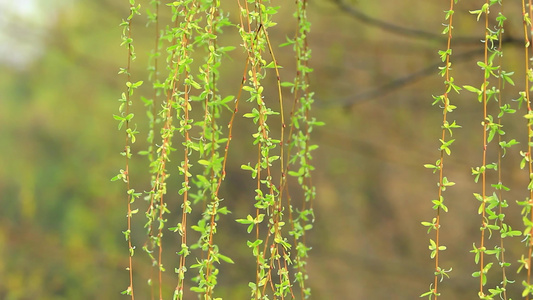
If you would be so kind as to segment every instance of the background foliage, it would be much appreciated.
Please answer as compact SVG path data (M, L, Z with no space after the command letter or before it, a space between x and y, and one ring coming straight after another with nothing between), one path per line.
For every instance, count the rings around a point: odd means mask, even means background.
M432 96L442 90L442 80L436 72L440 60L436 52L446 47L440 33L444 7L432 1L351 1L316 0L309 2L309 13L313 28L310 43L313 53L312 66L315 70L311 78L316 94L315 116L328 126L314 130L313 142L321 146L315 153L317 196L315 207L317 220L308 242L313 247L308 266L313 299L415 299L426 289L433 275L425 228L419 223L433 215L429 200L434 198L436 177L431 177L422 164L434 162L439 146L441 111L431 106ZM33 3L33 8L23 13L11 4L2 3L0 63L0 231L0 299L116 299L127 283L127 254L123 234L125 215L121 186L110 182L122 160L117 154L123 147L122 133L115 131L116 98L122 90L123 80L115 74L125 62L124 50L119 46L121 29L116 24L128 13L118 1L101 0L80 2L44 1ZM480 165L481 139L479 124L482 119L477 98L471 92L453 96L457 107L454 117L464 128L454 132L454 154L446 163L457 186L447 192L449 213L443 217L442 239L447 241L443 259L454 271L451 278L440 289L446 299L472 299L477 297L477 280L470 275L478 269L470 252L479 235L478 203L471 194L480 191L471 176L471 167ZM483 5L465 1L457 4L454 25L456 38L454 76L457 82L478 87L483 73L475 64L483 55L478 50L485 30L468 11ZM508 41L504 44L506 69L520 78L524 77L521 9L518 3L510 2L506 7ZM237 164L228 166L225 195L235 199L230 209L236 217L248 213L239 209L253 194L248 173ZM528 172L518 169L521 148L512 148L505 162L515 168L503 170L511 190L507 197L510 203L525 199L527 192L523 187L529 184ZM239 299L247 298L246 273L255 263L243 260L240 269L231 269L220 279L219 288ZM294 24L281 22L289 17L289 8L276 15L279 24L270 33L270 38L282 42L294 29ZM245 243L247 236L242 224L231 222L219 226L231 228L232 235L221 238L221 247L236 242ZM523 119L506 124L506 134L527 145ZM251 155L237 139L233 143L233 158ZM516 79L516 86L505 89L508 100L515 98L525 86ZM224 81L240 81L241 67L225 71ZM514 228L521 228L520 211L508 213L507 222ZM525 251L520 241L510 241L506 250L519 256ZM282 65L292 59L292 52L281 48L276 51ZM522 289L519 279L509 292L513 298L519 298ZM248 136L254 129L236 125L237 135ZM388 27L363 16L370 16L396 26ZM144 62L138 62L136 72L144 72ZM509 276L516 277L516 263ZM231 253L236 262L240 253Z

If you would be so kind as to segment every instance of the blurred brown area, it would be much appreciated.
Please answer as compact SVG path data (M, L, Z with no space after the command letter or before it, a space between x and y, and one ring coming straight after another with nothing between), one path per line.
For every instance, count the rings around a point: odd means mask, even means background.
M432 283L434 263L428 255L429 236L420 221L430 221L436 214L431 208L437 193L437 176L422 166L438 160L442 119L442 109L432 105L432 96L443 93L443 79L437 74L440 61L436 51L445 49L445 39L440 34L448 3L433 1L360 1L312 0L308 6L312 29L309 42L312 49L312 88L316 93L313 116L328 125L314 130L312 140L321 147L314 154L314 182L317 188L316 221L308 240L313 249L308 263L313 299L417 299ZM115 74L126 63L126 52L120 45L120 20L128 15L128 1L93 1L32 3L33 11L24 13L6 9L1 15L0 122L0 299L117 299L127 286L127 249L121 231L125 229L126 207L122 184L109 182L122 166L123 135L112 116L117 110L125 79ZM443 299L477 299L478 280L470 275L478 269L470 252L473 243L479 244L481 218L477 213L478 201L471 195L482 187L474 182L470 168L481 165L483 110L475 95L465 92L451 95L451 101L459 108L448 117L464 127L453 132L452 155L445 160L446 176L457 184L444 193L449 212L442 215L442 242L449 248L441 253L441 266L454 271L440 285ZM228 299L246 299L249 294L247 284L256 267L246 246L246 229L232 220L246 216L254 188L247 189L249 177L239 166L254 158L250 124L239 118L231 147L228 175L223 191L226 204L233 213L220 222L218 244L237 264L222 267L217 294ZM483 74L475 62L482 59L483 26L468 12L478 5L461 0L455 8L452 76L459 85L481 86ZM514 115L504 117L505 141L514 138L522 143L508 151L502 162L503 183L512 189L504 195L510 204L505 219L514 229L524 230L516 200L527 199L527 172L519 169L519 151L527 149L524 107ZM514 72L515 86L506 85L501 98L515 108L518 92L524 89L521 9L517 3L505 3L505 14L508 18L503 69ZM144 28L145 16L138 17L133 32L139 58L134 64L133 76L140 80L146 73L146 53L153 43L152 28ZM221 94L233 94L238 90L244 66L242 49L236 49L222 71ZM527 251L519 238L506 240L506 258L512 263L507 276L517 282L509 287L509 296L520 298L522 274L516 275L517 261ZM275 2L282 7L276 18L279 24L268 33L275 45L294 35L295 24L291 16L294 3ZM274 50L283 67L282 80L290 81L294 73L293 51L287 47ZM137 190L147 190L146 161L139 159L132 167ZM143 293L150 262L138 259L136 284ZM135 229L136 257L147 257L140 249L145 238L141 213ZM175 250L167 250L168 299L176 279L173 273ZM502 275L495 260L486 288L498 286ZM226 28L224 39L228 44L239 43L236 28ZM489 162L497 160L497 141L489 144ZM238 4L224 1L225 10L235 15ZM140 123L145 117L140 104L135 114ZM498 233L494 233L488 247L499 244ZM488 183L498 183L495 171L488 176ZM498 108L491 103L492 114L497 116ZM175 213L169 219L170 224L178 219ZM272 81L272 96L275 102L275 85ZM169 233L167 244L175 243Z

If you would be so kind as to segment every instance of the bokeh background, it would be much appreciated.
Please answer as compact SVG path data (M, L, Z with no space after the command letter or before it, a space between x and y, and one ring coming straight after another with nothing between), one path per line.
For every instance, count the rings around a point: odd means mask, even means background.
M446 46L440 34L447 3L437 1L395 0L361 1L309 0L308 13L313 25L309 43L313 52L311 81L316 95L313 115L328 125L313 130L313 142L321 147L315 152L316 220L308 242L313 247L308 265L313 299L418 299L434 278L427 245L430 237L419 223L434 218L431 201L437 195L437 177L422 166L437 161L442 113L430 96L443 93L443 80L437 73L440 60L436 52ZM118 299L128 283L127 247L121 232L126 225L123 185L109 181L122 166L123 132L118 132L114 118L125 80L116 73L126 62L125 49L120 47L120 20L128 15L128 1L1 0L0 11L0 299ZM443 299L477 299L477 280L470 275L478 269L470 252L473 243L478 243L480 218L472 192L480 192L471 175L471 168L481 164L482 109L475 95L465 92L450 98L459 108L449 117L464 127L455 131L451 157L446 161L447 177L457 185L445 193L450 212L442 218L442 242L449 247L441 256L442 267L453 268L450 279L441 284ZM485 1L459 1L456 8L453 76L459 85L481 86L482 74L475 61L482 59L483 26L469 13ZM525 149L527 136L523 108L515 116L504 119L505 140L516 139L522 143L508 152L503 161L504 184L512 188L506 196L510 204L506 219L515 230L523 227L516 201L527 198L528 174L519 169L519 151ZM510 104L524 88L521 10L519 3L504 1L507 21L503 63L506 71L514 71L515 87L507 85L501 97ZM241 240L244 250L230 250L229 256L241 263L227 270L217 289L228 299L246 299L248 278L245 273L248 253L245 227L227 222L228 234L220 239L223 250ZM246 217L238 208L254 197L245 187L249 175L239 169L251 140L246 138L251 129L241 125L235 134L245 137L233 141L225 193L236 218ZM287 21L295 4L276 1L282 8L277 17L279 25L270 31L270 38L278 45L293 34L294 24ZM527 251L518 239L508 239L507 258L513 263L508 276L518 282L508 289L512 298L520 298L522 275L516 275L516 260ZM235 68L227 68L223 84L234 94L242 75L242 61L235 60ZM288 48L279 48L276 57L290 65L293 53ZM498 286L500 273L495 266L487 286ZM145 73L145 61L139 57L134 72ZM238 4L226 1L226 10L235 15ZM138 53L150 39L137 36ZM488 158L496 161L495 143ZM168 266L166 275L172 283L172 267ZM227 30L228 41L239 36ZM144 20L141 16L137 27L141 33ZM490 174L489 181L496 184L495 173ZM500 242L495 237L489 244Z

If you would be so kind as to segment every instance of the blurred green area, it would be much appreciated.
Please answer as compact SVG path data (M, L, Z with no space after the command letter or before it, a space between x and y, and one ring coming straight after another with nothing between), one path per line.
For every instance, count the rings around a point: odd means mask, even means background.
M124 139L113 118L125 80L115 74L126 62L126 51L120 47L120 20L127 15L127 1L98 0L94 1L32 3L37 9L22 15L8 9L0 14L3 40L0 74L0 299L117 299L127 286L127 247L121 232L125 227L126 208L123 185L109 181L124 164L121 155ZM416 299L432 281L432 264L427 247L429 237L419 222L433 217L430 200L435 197L437 178L421 166L437 160L442 112L431 104L431 95L441 93L443 86L436 70L411 78L439 61L436 51L445 47L442 41L388 31L355 18L330 0L309 1L309 15L313 23L309 46L313 49L313 88L316 92L315 116L328 125L314 131L313 141L321 146L315 154L317 195L315 205L317 220L309 240L313 250L308 264L313 299ZM452 116L464 128L455 133L454 155L448 160L449 178L458 183L447 195L450 213L443 217L443 242L449 246L442 258L443 265L454 269L452 277L441 286L446 299L472 299L477 297L476 280L468 275L477 270L469 251L480 235L476 200L470 195L479 190L470 175L470 168L480 164L481 114L476 98L466 92L451 98L459 108ZM388 23L438 34L441 30L443 3L381 0L377 1L351 1L354 8ZM230 220L221 223L220 247L239 264L235 267L223 267L218 292L230 299L247 299L248 270L255 268L247 249L239 250L235 245L245 246L246 229ZM240 171L238 158L252 155L248 151L250 129L237 126L231 161L224 193L236 219L247 213L243 205L254 196L246 188L247 174ZM509 196L510 203L525 197L523 186L527 186L527 175L516 169L519 159L514 150L503 161L514 169L504 170L509 186L516 187ZM470 3L460 4L457 8L456 34L480 40L483 32L468 11L477 8ZM456 83L478 86L482 75L475 63L480 54L454 64ZM294 23L289 23L291 4L279 14L279 26L269 33L278 45L293 33ZM222 79L223 92L234 93L241 79L243 62L235 59L235 68L228 68ZM520 79L522 55L520 47L508 45L504 63ZM523 122L518 114L517 121L509 118L506 133L524 144ZM509 4L509 35L520 34L520 13L516 4ZM276 55L286 68L283 75L290 78L291 49L279 48ZM145 73L145 53L139 52L134 74ZM509 242L508 255L525 253L519 242ZM145 255L141 250L143 221L139 221L136 257ZM138 51L149 49L150 37L143 38L138 34ZM465 43L454 48L454 55L467 52L476 46ZM510 211L510 225L520 229L519 212ZM174 282L173 265L169 260L165 281ZM505 99L516 98L519 86L505 91ZM149 264L138 263L136 269L149 273ZM136 30L147 32L140 16ZM132 167L144 171L147 165L141 161ZM516 284L510 291L519 295L522 286ZM490 282L496 285L499 280L495 271Z

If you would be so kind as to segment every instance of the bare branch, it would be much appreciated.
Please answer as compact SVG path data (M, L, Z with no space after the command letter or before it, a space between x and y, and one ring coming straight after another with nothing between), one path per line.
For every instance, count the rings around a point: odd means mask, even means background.
M341 9L356 19L362 22L372 26L381 28L383 30L408 37L420 39L435 40L444 42L448 39L445 36L421 30L399 26L395 24L389 23L369 16L358 10L351 5L345 2L345 0L331 0ZM473 37L454 37L454 43L467 44L479 44L479 38Z
M415 72L391 81L382 86L376 88L359 94L352 97L348 97L344 99L330 102L328 103L320 103L324 106L341 106L345 108L349 108L356 104L381 96L402 88L425 77L435 74L438 67L442 65L442 62L438 62ZM476 49L453 56L455 63L462 61L464 61L483 53L483 49Z

